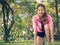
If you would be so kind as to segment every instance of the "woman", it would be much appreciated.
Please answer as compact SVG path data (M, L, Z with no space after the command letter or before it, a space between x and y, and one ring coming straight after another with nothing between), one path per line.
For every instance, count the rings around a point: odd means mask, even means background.
M34 45L42 45L42 41L45 35L47 40L49 43L51 41L52 45L54 45L54 40L53 27L53 23L52 18L46 11L46 9L44 5L43 4L39 4L37 7L37 14L32 17L32 20L34 32ZM52 40L50 40L50 39L51 39Z

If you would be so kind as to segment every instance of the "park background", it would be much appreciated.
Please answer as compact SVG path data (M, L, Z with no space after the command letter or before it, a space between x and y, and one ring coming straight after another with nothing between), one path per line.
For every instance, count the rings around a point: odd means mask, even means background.
M59 20L60 16L60 3L59 5L60 1L59 3L60 0L56 1L58 0L6 0L7 2L10 6L14 12L13 11L14 15L14 23L11 29L10 30L8 37L7 35L8 39L7 40L3 38L5 38L5 36L4 36L6 31L4 27L3 18L2 10L2 6L0 3L0 45L32 45L33 43L33 39L34 35L33 34L32 21L32 17L35 13L36 15L36 8L39 3L41 3L45 5L46 7L47 12L51 15L54 23L54 35L55 41L55 45L60 45L60 18ZM8 26L9 27L10 26L10 22L12 14L11 13L10 11L9 15L10 21L9 19ZM46 42L46 41L45 40L45 42Z

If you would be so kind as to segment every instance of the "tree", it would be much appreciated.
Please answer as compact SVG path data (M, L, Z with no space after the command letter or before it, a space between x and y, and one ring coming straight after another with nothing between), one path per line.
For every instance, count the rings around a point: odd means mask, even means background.
M6 42L10 41L8 40L9 34L10 31L12 26L13 26L14 22L13 10L11 9L8 3L4 0L0 0L0 2L2 5L3 18L4 26L5 31L4 38L5 42ZM10 26L8 25L9 21L9 14L10 10L12 14L12 19L10 23Z

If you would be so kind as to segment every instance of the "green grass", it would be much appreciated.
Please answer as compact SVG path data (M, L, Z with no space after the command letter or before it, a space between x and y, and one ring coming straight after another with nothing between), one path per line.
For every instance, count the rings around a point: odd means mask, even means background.
M60 45L60 41L55 41L55 43L56 45Z
M24 40L20 42L10 42L4 43L6 42L0 42L0 45L32 45L33 44L33 40L27 40L29 41L25 40L24 42ZM55 45L60 45L60 41L55 41ZM46 45L47 45L47 44L46 43Z

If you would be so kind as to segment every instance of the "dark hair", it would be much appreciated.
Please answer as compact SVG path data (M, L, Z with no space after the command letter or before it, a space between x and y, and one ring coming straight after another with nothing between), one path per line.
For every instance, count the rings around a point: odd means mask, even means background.
M47 16L46 15L46 9L44 5L43 4L39 4L37 7L37 10L40 6L43 7L45 11L43 17Z

